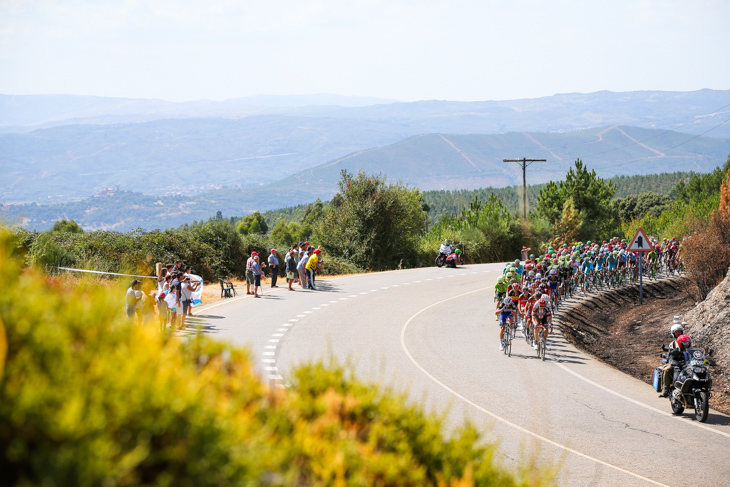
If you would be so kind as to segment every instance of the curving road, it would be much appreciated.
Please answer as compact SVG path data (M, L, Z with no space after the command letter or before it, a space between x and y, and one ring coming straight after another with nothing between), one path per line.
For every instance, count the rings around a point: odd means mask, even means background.
M203 331L252 349L263 377L283 387L293 366L304 361L331 357L352 362L359 377L407 391L411 397L433 410L449 409L448 422L455 426L467 418L482 426L486 438L500 441L501 460L508 465L530 456L562 466L560 477L565 485L590 486L707 485L730 486L730 417L711 411L706 425L694 421L689 414L673 418L667 399L661 399L649 386L591 358L571 345L556 331L548 342L547 361L540 362L518 332L511 358L498 351L498 328L493 316L492 290L503 264L485 264L453 269L424 268L319 280L318 291L267 289L264 299L241 296L200 308L192 322Z

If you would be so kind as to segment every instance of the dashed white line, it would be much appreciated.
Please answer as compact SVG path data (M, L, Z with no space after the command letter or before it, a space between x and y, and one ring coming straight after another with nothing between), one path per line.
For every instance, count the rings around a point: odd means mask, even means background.
M273 343L277 343L281 340L277 339L269 339L268 342Z
M281 337L285 336L281 333L276 333L271 335L274 337Z
M379 290L375 289L373 289L369 292L376 292Z
M329 302L332 304L335 304L339 302L335 300L334 300Z
M310 311L305 311L302 313L306 314L310 314L314 312Z
M277 362L273 359L262 359L261 362L264 363L269 363L273 364Z
M275 331L279 332L284 332L288 331L288 328L280 328Z
M296 318L292 319L290 319L287 321L293 322L297 322L300 320Z
M263 347L266 349L275 349L278 347L275 345L267 345Z
M320 307L313 307L312 310L319 310L322 308Z
M268 366L263 368L265 369L263 370L268 371L278 371L278 367L274 367Z
M358 294L363 295L365 295L369 293L367 292L361 292Z
M359 296L357 295L350 295L349 298L356 298Z
M319 305L321 307L326 307L330 305L328 303L324 303Z
M283 377L279 375L269 375L268 378L272 380L283 380Z
M275 354L275 352L263 352L262 355L265 356L274 356Z
M296 316L299 318L303 318L307 316L303 314L302 314Z

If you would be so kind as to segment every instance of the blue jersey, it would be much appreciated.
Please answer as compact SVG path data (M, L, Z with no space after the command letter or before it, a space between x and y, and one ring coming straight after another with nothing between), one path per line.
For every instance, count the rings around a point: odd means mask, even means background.
M591 261L587 261L583 263L582 268L582 269L584 273L588 273L588 271L593 270L593 264Z

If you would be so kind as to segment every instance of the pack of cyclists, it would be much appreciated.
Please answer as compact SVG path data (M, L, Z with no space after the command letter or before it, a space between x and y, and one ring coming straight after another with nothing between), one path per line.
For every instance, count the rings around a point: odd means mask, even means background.
M540 337L546 341L552 327L552 314L566 297L580 291L586 293L593 289L605 287L616 287L637 281L639 259L643 259L642 265L645 276L653 278L660 272L668 274L682 271L681 243L673 238L660 242L652 238L652 251L643 253L627 252L627 239L614 238L601 243L589 241L584 244L549 247L544 255L537 257L533 254L524 262L518 259L506 265L495 286L494 296L497 304L495 314L500 326L500 350L504 350L504 336L507 331L513 339L515 330L520 323L526 339L537 350Z

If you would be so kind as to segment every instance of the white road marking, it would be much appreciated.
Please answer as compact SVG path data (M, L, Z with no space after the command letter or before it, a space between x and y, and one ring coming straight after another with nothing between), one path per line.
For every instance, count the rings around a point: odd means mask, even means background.
M418 280L413 282L417 283L421 283L423 281Z
M273 359L262 359L261 362L264 363L270 363L272 364L277 362Z
M287 327L291 327L295 325L291 323L287 323L282 325L281 326Z
M381 290L385 290L389 289L389 287L381 287Z
M395 287L393 288L397 287L401 287L400 286L399 284L395 284L390 287Z
M409 285L412 283L408 282L407 283L403 283L403 285Z
M285 336L281 333L276 333L271 335L274 337L281 337Z
M274 367L268 366L269 367L264 367L264 370L269 371L278 371L278 367Z
M357 295L350 295L349 298L356 298L359 296Z
M283 380L283 377L280 375L270 375L267 377L271 380Z
M300 320L296 318L294 319L290 319L287 321L293 322L297 322Z
M311 314L314 312L310 311L303 311L304 314Z
M616 391L612 390L593 381L581 375L562 364L555 361L555 365L556 365L576 377L602 390L639 406L668 417L674 417L670 412L658 409L626 396ZM730 438L730 434L717 430L706 425L705 424L693 421L688 421L682 424L692 425L718 434Z
M269 339L268 342L273 343L277 343L281 340L275 339Z
M275 354L275 352L263 352L262 355L265 356L274 356Z
M284 332L288 331L288 328L280 328L275 331L279 332Z
M264 349L275 349L278 347L275 345L268 345L264 346Z
M361 292L358 294L363 295L365 295L369 293L367 292Z
M369 292L376 292L379 290L375 289L373 289Z
M431 278L429 278L425 280L429 281L432 281L434 279Z
M478 410L499 421L515 429L554 446L581 457L590 460L648 482L658 486L669 487L667 485L601 460L590 456L542 436L516 424L488 410L452 389L432 375L424 368L420 365L410 353L405 342L405 335L408 327L413 320L425 311L449 301L489 289L489 287L479 289L461 294L430 305L422 309L410 317L404 325L402 329L400 338L401 346L406 355L409 359L420 371L434 382L450 393Z
M339 302L335 300L334 300L329 302L333 304L335 304Z
M321 307L326 307L330 305L328 303L324 303L319 305Z
M322 308L320 307L313 307L312 310L319 310Z
M303 314L302 314L298 315L295 315L299 318L303 318L307 316Z

